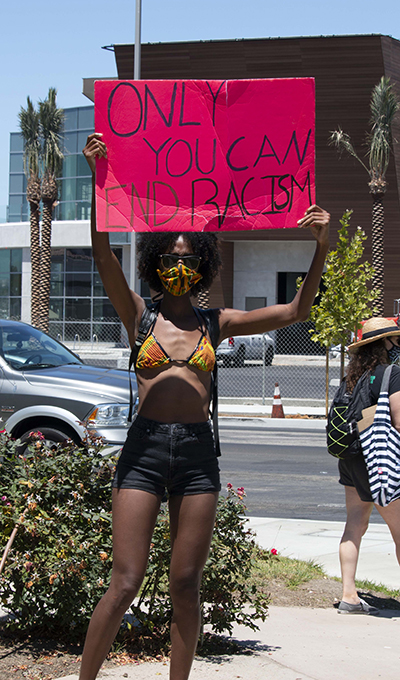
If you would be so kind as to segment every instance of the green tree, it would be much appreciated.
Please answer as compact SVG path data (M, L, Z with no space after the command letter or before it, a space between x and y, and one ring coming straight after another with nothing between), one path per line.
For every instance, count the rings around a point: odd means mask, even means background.
M43 215L41 235L41 270L40 293L40 324L41 330L48 332L51 267L51 239L53 211L58 198L58 189L57 178L61 173L63 157L62 148L62 132L64 120L64 111L56 106L56 88L50 88L46 100L39 102L39 113L42 142L43 171L42 188Z
M311 333L312 340L326 346L327 366L326 404L328 405L328 366L329 346L341 344L341 378L344 374L344 351L351 338L351 334L361 328L361 321L375 312L373 304L380 294L379 290L370 290L368 284L373 277L374 273L373 267L367 262L360 263L364 250L365 233L358 226L354 237L350 237L348 232L352 210L346 210L340 221L341 226L338 232L339 238L336 249L329 252L326 261L326 271L322 277L324 292L320 293L316 303L311 310L310 318L314 323L315 328Z
M19 124L24 146L24 170L27 180L26 194L30 209L30 246L31 268L31 323L37 328L39 324L39 301L40 279L40 211L41 189L41 157L42 153L40 135L39 113L35 108L30 98L28 96L26 109L22 107L19 114Z
M58 197L58 187L56 179L60 173L63 159L62 146L62 132L64 117L63 110L56 106L56 88L49 88L48 97L40 102L37 110L28 96L26 110L22 106L19 114L20 128L24 144L24 169L27 180L27 197L30 207L31 241L31 323L44 331L48 331L49 301L51 265L51 235L53 210ZM40 203L41 199L43 203L43 221L40 229Z
M340 152L344 150L359 161L369 175L368 185L373 199L372 212L372 265L374 269L373 290L379 290L379 295L375 309L375 315L383 316L384 312L384 215L383 198L387 188L386 174L392 148L392 135L391 128L400 104L399 100L388 77L383 76L378 84L373 89L370 102L370 132L366 135L368 166L361 159L354 148L349 135L339 128L331 133L329 143L336 146Z

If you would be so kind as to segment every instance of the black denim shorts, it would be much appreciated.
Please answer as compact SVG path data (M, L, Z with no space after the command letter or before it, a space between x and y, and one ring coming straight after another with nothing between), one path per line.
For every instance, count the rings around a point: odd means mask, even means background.
M168 424L155 421L137 415L130 429L119 459L112 487L120 489L137 489L163 496L166 490L169 496L178 495L190 495L220 491L219 467L215 449L214 438L210 421L191 424L172 423Z
M373 502L373 499L370 490L367 467L364 458L362 454L352 456L346 460L339 460L339 483L345 486L349 486L355 488L361 500L367 502Z

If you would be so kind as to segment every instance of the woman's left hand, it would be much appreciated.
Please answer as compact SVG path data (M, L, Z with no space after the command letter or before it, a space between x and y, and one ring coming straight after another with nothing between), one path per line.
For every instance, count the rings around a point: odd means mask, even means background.
M320 245L329 247L329 234L330 214L326 211L316 205L311 205L305 212L304 217L297 222L299 228L309 228L314 237Z

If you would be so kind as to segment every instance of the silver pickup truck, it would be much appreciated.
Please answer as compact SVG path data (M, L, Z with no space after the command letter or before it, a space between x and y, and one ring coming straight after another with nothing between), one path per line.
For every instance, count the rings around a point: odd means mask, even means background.
M0 429L4 429L16 439L27 440L31 431L40 430L49 444L61 442L69 438L79 444L85 435L85 430L90 429L104 438L108 446L122 446L126 437L128 426L129 396L129 376L127 371L84 364L78 356L48 335L25 323L0 319ZM138 395L134 373L132 377L133 399Z
M244 366L245 360L251 361L258 360L264 361L265 365L271 365L274 355L274 342L270 335L266 333L252 335L231 337L223 340L217 349L216 356L218 360L222 361L222 366L231 366L240 367Z

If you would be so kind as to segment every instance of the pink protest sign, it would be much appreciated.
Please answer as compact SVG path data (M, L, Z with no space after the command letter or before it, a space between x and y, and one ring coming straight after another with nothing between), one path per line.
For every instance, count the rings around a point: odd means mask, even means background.
M96 184L97 225L98 231L228 231L295 227L306 208L315 201L315 91L313 78L219 81L99 81L95 83L95 130L102 133L109 157L97 161Z

